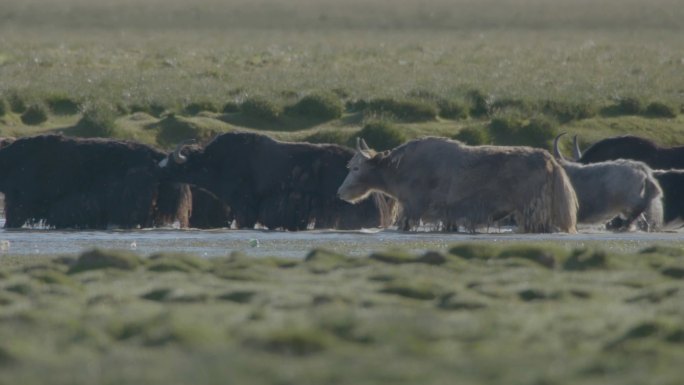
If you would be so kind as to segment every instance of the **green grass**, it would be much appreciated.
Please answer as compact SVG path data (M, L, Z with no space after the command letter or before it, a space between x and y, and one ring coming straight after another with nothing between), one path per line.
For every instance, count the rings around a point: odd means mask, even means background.
M414 133L456 136L461 128L485 125L504 110L517 110L526 121L542 113L559 121L564 131L596 122L597 130L590 130L589 136L636 131L668 144L682 144L681 126L683 78L682 67L684 12L676 0L648 2L614 0L566 2L560 0L460 1L432 0L420 6L409 1L380 0L339 4L331 1L297 0L284 4L270 0L254 4L245 0L226 4L212 0L193 2L149 0L136 4L123 0L92 2L82 0L36 1L9 0L3 3L0 51L0 96L14 112L0 116L0 135L24 136L46 131L59 131L74 135L94 135L89 130L70 129L80 118L75 107L92 104L117 106L120 120L141 111L160 119L166 113L189 115L225 112L219 119L232 125L291 137L323 140L317 132L342 131L337 142L344 143L349 133L364 126L356 114L366 109L366 113L393 115ZM140 131L135 125L126 127L99 129L95 135L138 138L167 148L171 143ZM46 104L52 112L40 126L25 125L19 116L34 103ZM333 95L351 107L340 113L338 101L321 100L296 107L304 95ZM649 116L634 128L628 124L604 128L614 118ZM433 131L443 121L451 125L449 130ZM474 138L472 132L462 136L476 142L489 138ZM654 132L649 126L667 126L663 132ZM372 101L358 111L358 100ZM542 145L544 138L523 143ZM255 97L261 104L249 108Z
M398 250L379 251L368 257L351 257L320 249L312 251L304 260L234 256L207 260L185 255L156 254L143 259L124 252L94 251L71 257L4 256L0 261L0 361L3 382L32 385L47 381L54 384L186 382L208 385L226 380L257 384L304 383L367 384L406 383L443 384L456 378L469 383L677 384L680 379L679 363L684 359L683 340L684 262L679 248L648 247L634 254L571 245L521 244L506 246L475 241L417 255Z

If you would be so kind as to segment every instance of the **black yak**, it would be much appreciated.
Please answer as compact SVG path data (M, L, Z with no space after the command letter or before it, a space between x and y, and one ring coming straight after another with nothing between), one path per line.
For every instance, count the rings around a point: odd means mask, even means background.
M684 169L684 146L670 147L662 147L648 139L627 135L604 139L589 147L583 154L579 148L575 137L574 155L578 162L586 164L608 160L623 159L629 159L641 161L645 163L653 169Z
M24 225L42 225L53 228L102 229L113 227L127 228L148 227L172 218L182 217L184 211L189 210L187 199L181 199L165 208L156 206L157 200L176 188L173 184L160 182L160 169L157 163L166 157L164 153L145 145L121 140L72 138L59 135L41 135L17 139L0 151L0 190L5 196L5 228L18 228Z
M391 215L393 203L388 198L378 195L363 205L354 205L338 200L335 195L337 188L346 175L346 165L353 155L353 151L338 145L282 142L260 134L241 132L232 132L220 135L205 146L180 144L160 165L167 170L171 180L196 186L211 192L223 201L230 209L230 217L238 228L253 228L257 223L270 229L301 230L311 228L327 228L348 229L383 226Z

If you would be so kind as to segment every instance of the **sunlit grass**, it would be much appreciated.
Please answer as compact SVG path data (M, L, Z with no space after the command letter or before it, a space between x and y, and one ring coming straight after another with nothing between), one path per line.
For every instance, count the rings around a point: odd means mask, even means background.
M282 138L328 140L344 143L364 126L368 115L384 114L381 118L397 119L409 137L427 134L457 136L461 128L469 128L472 141L496 140L496 136L473 137L473 129L487 126L490 118L498 114L519 113L526 123L543 113L559 121L562 130L578 130L586 142L609 134L640 133L664 143L683 143L681 116L684 93L684 42L681 38L684 15L675 0L649 2L613 0L568 2L558 0L458 1L432 0L418 4L410 1L337 2L325 0L298 0L288 3L203 0L198 2L166 1L9 0L0 10L0 17L7 21L0 28L0 98L29 105L46 103L52 110L47 121L33 127L22 123L19 112L0 115L0 135L21 136L55 130L76 136L74 105L112 105L120 115L110 135L168 147L177 137L142 128L128 116L141 110L161 120L166 114L195 115L202 109L218 110L217 122L203 121L190 131L214 134L235 127L260 130ZM340 119L328 121L301 113L287 114L308 95L333 95L348 104ZM359 106L372 106L372 100L425 104L427 122L412 123L407 110L385 112ZM614 113L625 99L642 103L639 114L679 114L679 118L624 118ZM259 99L274 107L273 117L266 119L248 107ZM470 108L471 118L458 111L453 116L439 111L449 105ZM520 143L541 145L523 138ZM338 105L330 116L340 116ZM432 121L435 107L440 117Z

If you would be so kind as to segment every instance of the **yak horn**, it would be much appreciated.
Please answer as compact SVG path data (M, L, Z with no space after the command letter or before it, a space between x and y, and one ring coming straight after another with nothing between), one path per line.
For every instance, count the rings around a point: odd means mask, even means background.
M361 138L357 137L356 140L356 148L357 152L361 154L364 158L368 159L372 158L369 152L370 150L367 145L365 141Z
M360 140L362 147L364 151L369 151L371 150L363 138L360 139Z
M555 137L553 142L554 156L559 159L563 161L565 161L566 160L559 150L558 145L558 141L560 137L566 134L567 133L563 132Z
M190 139L182 142L178 144L175 150L173 151L172 156L173 159L176 164L182 164L186 162L187 161L187 157L183 155L182 154L181 152L184 146L195 142L195 140L194 139Z
M573 138L573 156L575 157L575 161L579 161L581 159L582 155L578 142L577 137L577 135L576 134Z

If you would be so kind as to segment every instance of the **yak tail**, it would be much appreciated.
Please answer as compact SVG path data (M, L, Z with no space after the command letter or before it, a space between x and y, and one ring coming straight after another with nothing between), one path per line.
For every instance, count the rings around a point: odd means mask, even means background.
M553 225L561 232L576 233L577 213L579 206L577 196L567 175L561 166L557 163L553 161L552 182L552 191L551 208Z
M646 221L646 231L655 231L663 226L663 206L662 201L663 193L661 188L657 181L653 177L649 175L649 178L645 179L644 194L644 198L645 202L648 202L648 205L643 213Z

